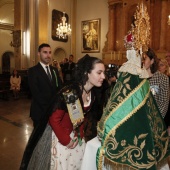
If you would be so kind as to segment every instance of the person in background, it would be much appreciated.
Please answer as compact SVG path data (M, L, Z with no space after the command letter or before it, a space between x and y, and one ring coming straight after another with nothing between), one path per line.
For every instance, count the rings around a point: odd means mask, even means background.
M169 72L169 66L167 60L162 58L163 59L159 59L158 64L158 70L162 73L168 76L170 75Z
M71 170L80 169L84 153L85 143L93 138L97 135L97 128L96 130L97 122L99 121L102 114L102 109L100 109L98 101L95 96L96 96L95 92L94 87L101 87L105 77L104 73L105 69L103 62L99 59L95 57L91 57L87 55L80 59L76 65L74 72L74 78L75 82L63 89L61 95L68 93L68 97L60 97L61 99L65 98L66 99L60 102L63 104L57 104L56 108L51 117L50 118L49 122L53 130L52 135L52 144L53 142L52 151L57 147L57 152L52 152L52 169L63 170L67 170L67 169ZM74 124L73 115L77 113L81 113L81 109L84 117L82 121L78 121Z
M158 63L159 61L154 51L150 48L149 47L148 51L144 52L143 61L143 65L146 69L148 71L149 77L148 79L150 84L150 88L153 95L157 103L159 109L161 113L163 118L164 118L167 112L169 103L169 77L164 74L163 74L159 71L158 70Z
M10 78L10 90L14 91L13 92L14 99L18 99L19 97L20 86L21 82L21 78L18 74L17 70L15 69L14 69L12 74Z
M168 76L169 78L169 84L170 82L170 81L169 67L168 63L166 59L160 59L159 62L158 67L159 65L159 71L164 74ZM167 113L164 119L165 122L167 127L169 136L170 136L170 99L169 101L169 105Z
M110 65L106 66L106 72L105 70L106 78L102 86L102 92L103 96L102 94L103 98L102 96L103 102L103 107L105 107L110 96L115 84L116 84L117 78L117 76L118 66L113 64L108 64Z
M64 57L66 58L62 58L64 59L60 62L60 66L63 74L63 69L65 64L68 62L68 58Z
M167 52L165 58L167 60L169 67L169 75L170 73L170 52Z
M73 78L72 74L75 67L75 63L73 61L74 56L71 54L69 57L69 61L68 62L64 64L63 69L63 78L64 84L68 84L72 82Z
M61 68L59 62L57 60L53 60L53 66L57 68L59 73L59 75L62 81L63 81L63 77Z
M53 109L55 102L59 98L58 93L59 91L62 87L62 82L59 75L57 68L50 65L51 59L51 48L49 44L43 43L38 48L38 55L40 58L40 62L36 65L32 67L28 70L28 81L32 96L32 100L30 112L30 115L33 121L34 128L26 146L21 163L20 168L20 170L30 169L28 168L27 168L31 157L36 153L38 154L37 159L41 159L40 153L44 149L48 151L48 147L50 151L50 146L49 142L47 146L47 142L50 141L51 143L51 133L48 133L50 129L47 129L47 133L43 136L43 133L48 123L49 118L53 111ZM43 158L44 158L44 162L49 160L50 159L50 155L46 154ZM38 145L39 141L42 141L41 146L36 148L37 144ZM42 169L50 169L44 166L44 167L39 168ZM37 170L36 167L31 167L30 170L36 169Z
M52 112L53 103L54 103L56 96L57 93L62 86L62 82L59 75L57 68L50 65L51 59L51 48L49 44L44 43L39 46L38 51L38 55L40 59L40 62L36 65L32 67L28 70L28 81L30 89L32 96L32 101L30 111L30 116L33 121L33 124L35 128L39 123L40 123L42 119L47 113Z

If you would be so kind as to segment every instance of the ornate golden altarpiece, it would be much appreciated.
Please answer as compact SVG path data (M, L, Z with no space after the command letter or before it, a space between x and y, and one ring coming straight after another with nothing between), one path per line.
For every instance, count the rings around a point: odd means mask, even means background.
M108 15L109 21L108 32L106 36L107 40L106 39L105 45L102 51L102 57L105 64L112 63L120 65L126 61L126 51L124 47L124 43L123 41L125 34L126 36L131 27L131 23L133 23L134 19L134 15L136 8L136 6L142 1L140 0L108 0L108 7L109 11ZM147 10L149 14L151 26L151 38L150 47L155 50L155 51L159 58L164 57L166 52L170 50L170 27L167 23L168 19L168 15L170 15L170 8L168 8L170 5L170 0L143 0L143 3L147 6Z

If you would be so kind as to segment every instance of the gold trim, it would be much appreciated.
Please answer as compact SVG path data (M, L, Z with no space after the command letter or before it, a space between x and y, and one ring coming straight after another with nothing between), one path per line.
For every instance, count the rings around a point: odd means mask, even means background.
M147 7L143 4L143 1L138 7L137 5L137 9L134 16L135 18L135 26L132 27L132 33L135 39L135 49L136 51L140 50L142 53L142 51L146 51L148 50L148 46L150 42L150 24L149 19L150 21L149 15L147 11Z
M141 89L141 86L148 80L144 79L143 80L135 89L130 92L128 96L125 97L127 98L125 98L114 108L113 108L111 112L106 116L103 124L105 124L108 119L109 119L111 113L112 115L118 108L119 110L119 106L120 108L123 102L124 103L127 99L128 101L128 97L129 99L140 87ZM100 133L104 133L104 129L101 130L100 128L99 130L100 126L98 129L98 130ZM111 97L108 102L109 104L109 102L111 99ZM121 82L120 87L122 84ZM130 81L130 78L129 79Z
M137 170L137 169L132 167L128 165L123 164L115 162L111 160L106 157L104 159L104 164L105 162L106 169L111 169L109 170L117 168L115 169L117 170Z
M116 133L116 129L124 122L128 120L138 109L143 106L149 96L150 92L149 90L147 94L145 97L145 98L140 105L129 114L123 119L122 120L119 124L112 129L107 135L103 143L103 145L100 150L99 157L98 166L99 170L102 170L103 156L105 152L104 147L106 145L106 141L107 143L109 136L110 138L111 133L114 134ZM121 106L123 102L124 102L131 96L140 88L142 88L140 87L144 85L143 84L148 80L144 79L143 79L141 83L133 90L129 94L123 101L122 99L122 102L118 104L116 108L115 107L107 117L106 119L105 117L104 124L105 124L108 119L110 115L111 114ZM104 128L102 131L99 129L97 130L102 133L104 132ZM128 79L127 77L126 81Z
M148 97L149 97L150 92L149 90L145 97L143 101L133 110L123 119L115 126L114 127L108 134L106 138L105 139L104 146L106 144L106 140L108 140L108 139L111 134L111 132L112 134L114 130L116 133L116 129L130 118L133 114L137 112L137 110L138 110L145 104ZM144 81L140 82L142 83L139 88L138 88L134 91L133 92L131 95L133 95L137 90L137 89L141 88L141 87L144 83ZM146 81L145 78L144 80Z

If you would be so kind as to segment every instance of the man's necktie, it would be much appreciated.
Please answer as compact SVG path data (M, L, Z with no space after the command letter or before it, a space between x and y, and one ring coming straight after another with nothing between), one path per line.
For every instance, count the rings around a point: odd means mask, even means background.
M52 81L52 78L50 73L49 70L48 66L46 66L47 71L47 75L50 81Z

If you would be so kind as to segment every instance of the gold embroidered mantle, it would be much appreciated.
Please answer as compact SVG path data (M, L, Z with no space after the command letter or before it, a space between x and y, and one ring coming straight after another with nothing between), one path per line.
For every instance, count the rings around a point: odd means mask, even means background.
M97 165L99 170L102 168L103 157L106 166L117 168L128 167L132 169L142 169L157 170L157 164L163 160L169 153L168 148L168 136L165 125L162 118L157 106L150 92L149 87L148 81L145 79L140 79L139 76L132 75L128 73L121 73L118 81L113 90L110 98L102 116L101 120L98 125L98 134L101 140L101 148L98 150L97 159L98 160Z

